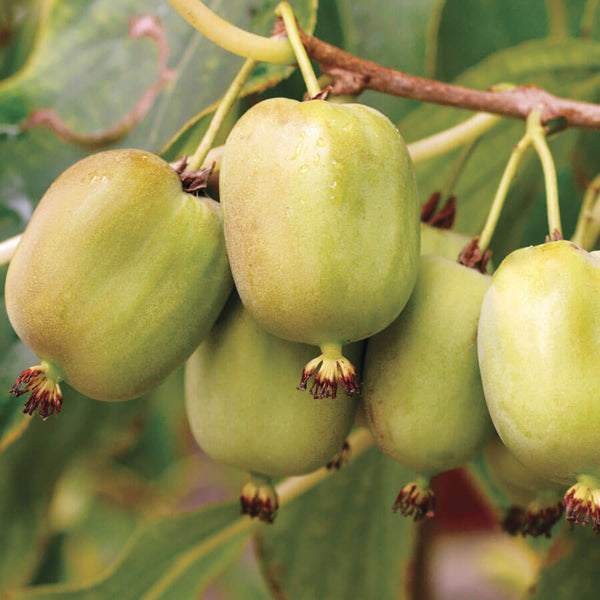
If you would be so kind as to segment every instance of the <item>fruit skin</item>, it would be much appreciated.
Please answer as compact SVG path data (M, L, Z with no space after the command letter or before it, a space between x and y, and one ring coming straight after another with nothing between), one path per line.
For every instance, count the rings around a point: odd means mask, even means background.
M493 422L502 440L520 462L543 477L564 485L571 484L579 475L600 476L600 406L598 402L600 342L600 256L596 253L588 253L569 241L556 241L514 251L499 265L482 305L478 338L479 360L486 399Z
M481 300L490 282L490 277L439 256L423 256L418 279L410 300L400 317L389 327L368 341L365 359L365 377L364 399L370 427L380 448L387 455L426 477L462 465L478 453L488 441L493 432L482 391L477 363L476 334Z
M341 449L353 423L357 402L346 398L316 400L294 389L297 371L312 354L312 349L308 346L286 341L269 334L256 323L234 294L209 335L187 362L185 375L186 405L190 427L199 445L214 460L249 472L271 477L280 477L308 473L328 463ZM362 344L350 346L350 356L359 361ZM269 381L266 386L267 368Z
M5 292L8 317L17 334L42 360L50 363L77 391L97 400L126 400L140 395L155 387L187 358L210 329L230 293L232 282L225 250L220 207L214 201L184 193L178 176L166 162L151 153L139 150L114 150L91 155L67 169L50 187L37 207L9 266Z
M247 309L264 329L284 339L321 346L324 353L333 356L343 344L372 336L393 321L405 305L415 282L419 252L419 212L416 180L408 150L395 126L378 111L359 104L334 105L318 99L300 103L283 97L260 102L240 118L228 137L221 164L220 183L227 249L236 286Z
M512 503L503 520L503 527L508 533L537 536L544 535L549 538L552 528L564 513L564 503L562 499L564 487L540 476L520 463L495 434L483 451L486 467L495 482Z
M425 223L421 223L421 255L433 254L443 256L451 260L456 260L466 245L470 242L472 238L449 229L434 227Z

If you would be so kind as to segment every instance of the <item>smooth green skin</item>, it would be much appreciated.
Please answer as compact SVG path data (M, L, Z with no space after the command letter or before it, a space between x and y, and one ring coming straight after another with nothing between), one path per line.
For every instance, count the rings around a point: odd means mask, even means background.
M238 121L229 136L223 153L220 181L227 249L236 285L245 306L264 328L282 338L315 345L342 344L371 336L392 322L403 308L415 283L419 252L419 206L415 174L406 146L394 125L378 111L359 104L336 105L319 100L301 102L277 97L257 104Z
M405 309L392 325L368 341L365 360L363 397L371 430L379 446L385 454L424 476L428 476L460 466L475 456L486 444L493 432L481 386L477 361L476 336L480 304L491 278L440 256L423 256L421 262L418 279L412 296Z
M456 260L466 245L470 242L472 238L463 234L447 229L434 227L425 223L421 223L421 255L437 255L445 257L451 260Z
M71 166L51 185L36 209L8 269L5 292L8 317L17 334L39 357L57 365L67 382L83 394L99 400L126 400L151 390L187 359L215 322L233 286L226 255L220 207L213 201L184 193L178 176L165 161L150 153L138 150L113 150L92 155Z
M517 459L506 447L498 437L494 436L484 449L483 453L487 467L496 482L513 502L524 506L544 495L556 496L560 491L564 492L564 487L542 477L522 464Z
M579 474L600 476L600 368L600 256L585 251L568 241L559 241L513 251L501 264L495 274L482 306L478 335L479 361L487 403L495 426L504 443L523 464L546 478L569 486Z
M308 473L326 464L340 450L353 423L357 402L340 394L337 398L315 399L297 389L297 373L313 354L312 347L283 340L271 335L258 326L234 294L210 334L187 362L185 380L187 414L192 431L199 445L214 460L250 472L276 477ZM348 348L349 355L359 366L362 343Z

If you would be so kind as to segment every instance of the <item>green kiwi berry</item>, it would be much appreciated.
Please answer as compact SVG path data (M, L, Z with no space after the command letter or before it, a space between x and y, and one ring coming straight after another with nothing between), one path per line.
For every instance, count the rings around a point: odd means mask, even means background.
M191 429L201 448L214 460L251 473L252 477L241 496L243 510L266 521L272 520L278 504L269 478L305 474L325 465L341 450L354 419L357 401L344 399L314 399L296 390L294 384L298 367L303 365L312 352L311 347L278 338L261 329L234 294L213 329L187 363L185 381L187 415ZM360 344L349 347L350 357L360 360Z
M43 417L60 412L62 401L59 382L64 380L84 395L100 400L124 400L137 397L154 388L187 359L213 325L233 286L225 249L220 206L215 201L183 192L181 178L167 162L149 152L125 149L98 153L81 160L65 171L48 189L36 209L9 266L5 291L7 314L16 333L41 359L41 364L22 373L12 390L16 395L31 393L24 412L31 414L37 409Z
M227 249L236 285L245 306L260 325L273 334L288 340L320 346L322 354L308 363L303 370L300 387L305 390L311 375L316 375L311 390L315 398L336 396L338 381L349 395L360 392L355 368L342 354L342 345L374 335L398 317L415 283L419 252L419 215L417 186L412 163L405 144L395 126L377 110L358 104L333 104L320 100L300 102L278 97L256 104L238 121L227 139L221 164L220 183Z

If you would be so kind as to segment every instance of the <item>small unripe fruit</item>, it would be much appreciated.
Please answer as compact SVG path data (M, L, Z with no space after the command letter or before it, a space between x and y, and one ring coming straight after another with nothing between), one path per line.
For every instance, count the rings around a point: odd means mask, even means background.
M269 478L305 474L325 465L341 450L354 420L356 401L344 399L314 399L296 390L294 384L298 367L303 365L312 351L310 347L280 339L264 331L242 306L238 298L233 295L212 331L187 363L185 381L187 414L191 429L201 448L216 461L250 472L253 476L242 495L242 504L245 511L266 521L272 520L277 503ZM353 345L349 350L353 359L360 359L360 347ZM264 384L268 368L269 385Z
M431 475L461 466L475 456L485 445L493 432L481 386L477 361L476 334L481 300L489 284L489 276L439 256L423 256L415 289L405 309L392 325L368 341L365 359L365 379L364 400L371 430L377 443L385 454L420 474L423 482L405 485L395 507L404 514L414 514L416 518L433 515L433 493L425 489Z
M419 252L419 218L417 185L412 163L405 144L395 126L378 111L359 104L334 105L318 99L302 103L280 97L256 104L239 120L228 137L221 164L220 185L228 253L236 285L245 306L260 325L273 334L288 340L320 346L323 354L305 365L300 388L305 389L310 376L315 375L312 391L316 398L336 395L338 380L349 395L359 392L354 366L342 356L342 345L372 336L393 321L403 308L415 283Z
M575 483L565 495L567 519L579 522L594 521L594 528L600 528L600 413L598 394L600 387L600 254L588 253L569 241L555 241L514 251L501 263L482 304L478 341L480 366L487 403L495 426L504 443L523 465L545 478L563 485Z
M24 411L32 415L37 406L43 418L61 409L60 381L65 380L81 393L98 400L127 400L141 395L155 387L187 359L212 326L233 287L225 250L220 206L212 200L184 193L180 177L167 162L148 152L137 150L113 150L92 155L71 166L50 186L35 211L10 264L5 289L8 317L18 336L41 358L41 365L24 371L12 390L17 394L32 392Z
M564 512L564 504L562 498L564 486L550 481L540 476L520 463L501 441L498 437L494 436L483 452L486 466L493 479L512 503L503 520L503 527L509 533L514 534L519 533L536 537L542 535L549 537L553 526L560 518Z

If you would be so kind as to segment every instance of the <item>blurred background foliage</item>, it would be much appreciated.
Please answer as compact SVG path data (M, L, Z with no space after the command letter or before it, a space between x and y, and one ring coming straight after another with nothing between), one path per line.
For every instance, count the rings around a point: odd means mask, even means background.
M506 501L481 469L436 478L440 517L420 528L388 511L400 483L413 475L373 449L283 510L275 526L261 528L249 546L247 531L220 541L219 532L237 522L236 498L243 475L210 462L195 446L185 420L181 371L147 397L121 404L95 402L67 389L60 419L28 418L7 391L18 373L31 363L32 355L14 335L2 304L0 311L0 598L206 598L218 600L390 598L519 598L531 593L542 599L598 598L593 573L600 550L590 533L562 529L555 542L528 544L501 534L496 520ZM164 0L0 0L0 240L20 233L49 183L66 167L95 149L89 142L67 141L43 126L25 126L33 111L50 108L77 134L100 136L130 112L144 92L160 78L160 46L151 38L133 38L129 33L130 18L145 14L157 16L168 49L167 64L174 74L160 89L146 115L109 146L146 148L173 159L193 150L204 133L214 106L243 62L196 33ZM291 1L302 28L359 56L400 70L481 88L505 81L537 84L557 94L590 101L600 100L600 23L593 0L418 0L320 0ZM457 230L473 235L480 229L511 148L523 131L522 123L505 120L482 138L450 190L460 150L417 165L423 202L438 188L458 196ZM516 246L543 241L545 226L543 176L534 156L528 156L521 166L493 244L495 263ZM600 141L596 132L567 131L550 142L557 163L565 232L572 232L585 185L599 172ZM360 100L381 110L397 123L408 142L448 127L470 116L464 112L366 92ZM260 64L247 86L237 114L261 97L282 95L300 99L304 91L300 75L291 68ZM242 27L267 35L273 24L274 0L207 1L222 16ZM0 287L7 269L0 268Z

